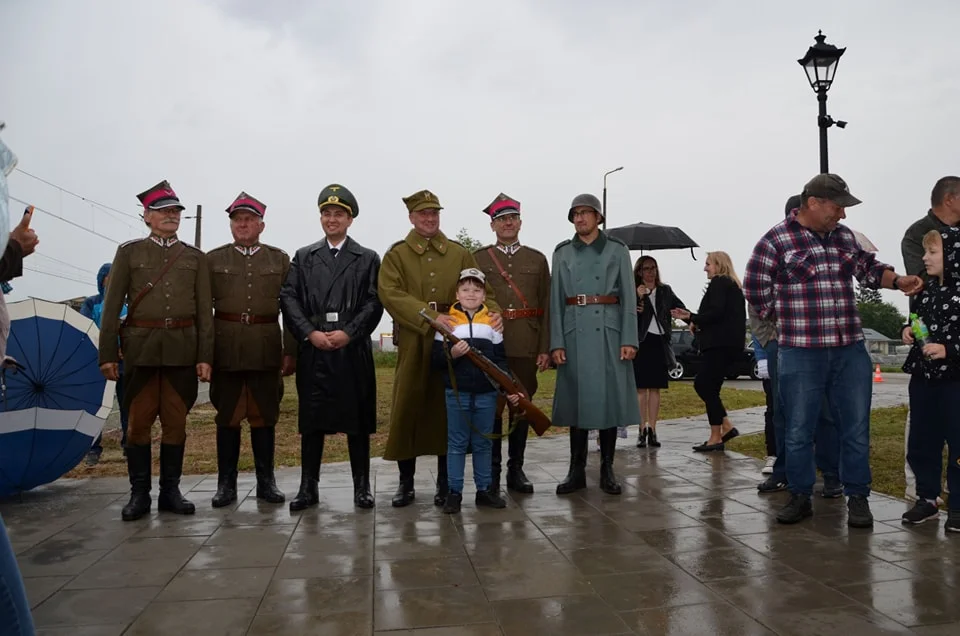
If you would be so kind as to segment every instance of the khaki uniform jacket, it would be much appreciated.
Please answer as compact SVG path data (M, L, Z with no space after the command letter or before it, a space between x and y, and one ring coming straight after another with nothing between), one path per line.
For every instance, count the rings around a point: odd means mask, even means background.
M179 329L166 329L127 327L123 330L123 362L129 366L185 366L213 362L213 324L210 279L204 252L184 242L184 251L160 281L144 295L139 305L126 318L136 320L194 319L193 326ZM170 257L180 249L180 242L175 238L165 240L152 236L128 242L119 247L113 261L104 302L99 347L99 364L119 362L120 310L125 303L129 306L139 293L156 279Z
M282 249L262 244L241 250L233 243L215 248L206 255L210 273L214 311L222 313L257 316L277 316L275 323L251 324L214 319L214 367L220 370L240 371L280 369L284 353L284 345L279 317L279 298L281 286L290 268L290 258Z
M504 342L507 356L513 358L530 358L542 353L549 353L549 309L550 275L546 258L541 252L522 245L512 256L499 250L494 246L486 246L474 252L474 257L504 311L523 308L524 304L501 274L488 249L493 249L498 260L525 298L529 309L542 309L544 313L541 317L509 319L504 315Z
M412 230L405 239L393 245L384 256L378 279L378 296L398 327L399 346L390 419L390 432L384 455L385 460L409 459L422 455L445 455L447 444L446 411L442 376L430 366L434 332L417 313L424 308L433 319L440 314L429 307L428 302L452 304L455 300L457 282L462 269L476 267L475 259L466 248L441 233L427 240ZM492 289L488 283L486 303L491 312L500 312Z

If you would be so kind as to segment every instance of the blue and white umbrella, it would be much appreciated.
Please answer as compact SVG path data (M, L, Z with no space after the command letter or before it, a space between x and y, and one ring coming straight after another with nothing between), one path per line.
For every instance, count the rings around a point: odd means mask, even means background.
M21 370L5 373L5 391L0 406L0 496L18 493L58 479L81 461L100 432L113 407L115 384L105 379L99 370L98 355L99 330L93 322L65 304L31 299L8 305L11 325L7 354L24 366Z

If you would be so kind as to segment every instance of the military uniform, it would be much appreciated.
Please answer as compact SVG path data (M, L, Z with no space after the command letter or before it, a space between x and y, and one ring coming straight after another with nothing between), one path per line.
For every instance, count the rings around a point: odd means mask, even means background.
M536 357L549 351L548 309L549 305L550 275L546 258L541 252L517 243L510 245L487 245L474 252L478 267L483 271L503 309L504 337L508 366L532 398L538 389ZM529 424L522 419L515 422L513 430L509 433L507 487L518 492L533 493L533 487L522 471ZM520 213L520 203L502 193L484 211L492 220L508 215ZM502 440L498 437L493 442L491 491L499 491L502 459ZM504 431L502 413L506 402L501 398L498 404L494 432L498 436Z
M205 256L199 249L181 242L175 236L164 238L152 233L148 238L131 241L120 246L113 261L104 303L99 346L100 363L118 363L123 355L125 392L123 406L129 413L127 457L131 486L131 502L124 511L124 519L131 520L140 517L150 509L151 449L151 428L158 415L161 423L160 478L159 509L185 514L194 513L194 506L181 496L179 486L184 452L186 417L196 400L198 388L197 364L213 362L213 337L210 281ZM164 181L138 196L148 213L182 206L168 183ZM119 316L124 302L129 306L122 326Z
M412 229L405 239L394 244L385 254L379 274L378 293L383 306L393 318L398 335L398 359L394 382L389 435L383 459L399 461L400 486L393 501L394 506L405 506L412 502L416 457L423 455L438 455L436 505L443 505L447 493L446 452L447 436L444 388L440 372L430 368L434 333L418 312L425 309L432 319L448 311L455 298L459 272L477 265L469 250L439 232L428 240ZM425 189L403 199L409 213L431 209L442 210L436 195ZM500 312L492 288L487 284L487 305L492 312Z
M211 402L216 409L218 468L218 489L212 501L214 507L223 507L237 500L237 468L241 439L241 422L246 418L249 424L257 481L256 497L272 503L282 503L285 497L277 488L274 475L275 426L278 420L283 386L280 372L284 350L279 319L279 301L280 287L290 268L290 259L283 250L259 243L248 246L230 243L209 251L207 258L211 281L214 312L214 360L210 394ZM238 212L246 212L262 219L267 206L243 191L226 210L231 217Z

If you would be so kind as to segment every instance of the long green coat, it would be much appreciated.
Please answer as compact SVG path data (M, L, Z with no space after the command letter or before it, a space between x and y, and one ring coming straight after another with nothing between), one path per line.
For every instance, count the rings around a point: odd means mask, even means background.
M443 379L440 372L431 368L431 355L435 333L417 313L426 308L429 316L435 318L439 313L429 308L428 302L454 303L460 270L477 266L473 255L463 246L440 233L428 240L411 230L405 239L393 245L384 256L379 273L378 294L381 302L396 324L398 336L398 360L394 380L389 436L383 457L387 460L411 459L423 455L445 455L447 447L447 426ZM494 312L499 312L491 287L486 284L487 306Z
M577 237L559 244L553 253L550 301L550 350L565 349L567 362L558 368L552 415L553 426L602 429L639 424L640 419L632 361L620 359L620 346L638 347L636 293L628 248L621 241L601 233L597 240L588 246ZM565 305L565 299L579 294L619 296L620 304Z

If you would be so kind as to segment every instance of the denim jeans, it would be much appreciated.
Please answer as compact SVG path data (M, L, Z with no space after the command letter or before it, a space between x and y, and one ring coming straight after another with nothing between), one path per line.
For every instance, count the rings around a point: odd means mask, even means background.
M916 477L916 490L918 498L934 501L941 495L942 459L944 443L948 444L947 480L950 492L960 492L960 380L930 380L914 375L909 382L910 411L910 428L907 444L907 459ZM960 495L949 497L950 510L960 510Z
M446 398L448 442L447 457L447 466L450 491L463 493L465 458L468 446L472 447L474 480L478 492L489 489L491 480L492 442L488 436L492 434L496 412L498 393L494 391L486 393L456 393L450 388L445 391Z
M780 347L778 363L779 392L785 420L786 479L793 494L811 495L816 478L814 441L822 416L825 396L839 441L838 472L846 495L869 495L872 477L869 463L870 413L872 394L871 361L864 345L862 341L843 347L815 348ZM824 446L821 459L829 462L831 445L818 440L817 446ZM819 426L829 436L829 427Z
M29 604L14 552L5 528L2 518L0 518L0 636L33 636L35 632Z
M122 433L121 444L121 448L125 447L126 443L126 435L128 423L128 414L123 405L124 388L123 381L123 363L119 364L119 375L120 379L115 383L116 398L119 406L119 415ZM98 456L102 454L103 449L102 444L102 432L92 444L91 451Z

